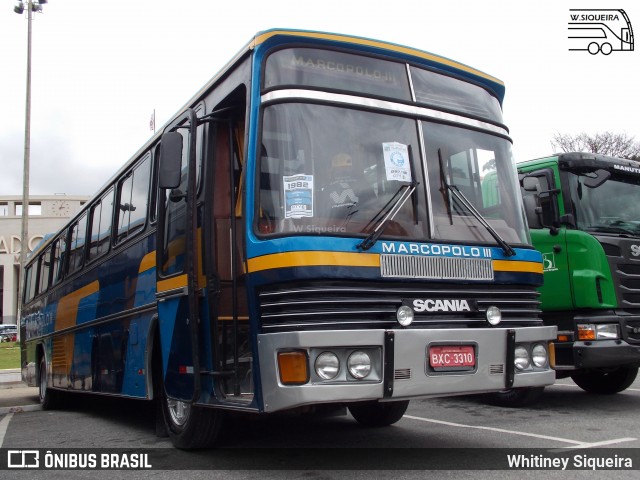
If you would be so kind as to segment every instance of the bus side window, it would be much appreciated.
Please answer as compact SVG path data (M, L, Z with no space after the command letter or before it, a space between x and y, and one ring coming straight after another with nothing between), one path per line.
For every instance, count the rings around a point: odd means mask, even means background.
M51 247L48 247L43 254L39 257L40 269L40 279L38 293L43 293L49 288L51 259Z
M117 242L119 243L126 238L140 231L145 225L147 214L149 198L150 164L150 157L148 154L144 161L140 164L122 181L118 192L117 215Z
M102 255L108 251L110 242L113 207L113 187L91 209L90 239L89 260L90 261Z
M35 291L37 275L37 262L34 262L26 268L25 275L24 292L23 299L24 303L26 303L33 299L35 295Z
M53 266L52 285L56 284L62 279L64 275L64 271L66 255L66 231L53 243Z
M74 223L70 230L70 246L68 271L70 275L82 268L84 261L84 249L86 238L87 215L85 212L76 223Z

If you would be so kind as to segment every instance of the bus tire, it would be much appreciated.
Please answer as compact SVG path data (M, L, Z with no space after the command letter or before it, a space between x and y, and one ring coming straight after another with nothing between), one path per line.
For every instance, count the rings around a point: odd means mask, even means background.
M186 402L171 399L163 393L161 397L163 415L167 432L173 444L176 448L188 450L211 447L217 440L222 424L223 414L218 410L196 406Z
M607 42L606 42L601 45L600 50L602 54L607 55L611 54L611 53L613 49L611 44Z
M401 419L408 407L410 401L404 401L382 402L370 402L353 404L348 407L351 414L356 420L360 424L367 427L382 427L392 425Z
M587 392L598 394L613 394L618 393L628 388L634 381L638 372L638 367L620 367L611 371L587 371L576 373L571 375L572 380L581 388Z
M596 55L600 50L600 45L596 42L591 42L588 46L588 52L592 55Z
M545 387L524 387L522 388L514 388L482 395L483 397L484 403L491 405L512 408L518 408L530 405L539 400L542 396Z
M39 378L39 400L43 410L49 410L57 408L59 397L59 393L52 389L48 388L47 381L48 378L47 365L44 355L43 355L40 361Z

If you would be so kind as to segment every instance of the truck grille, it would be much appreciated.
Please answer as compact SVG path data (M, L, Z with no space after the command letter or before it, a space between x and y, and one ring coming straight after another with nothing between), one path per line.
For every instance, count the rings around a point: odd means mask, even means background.
M397 327L396 312L406 299L442 298L471 300L477 303L478 311L417 314L411 327L426 328L456 328L489 326L485 318L488 306L497 306L502 312L502 327L541 325L539 294L532 286L475 285L419 284L367 282L307 282L305 283L270 285L259 292L261 324L262 332L314 329L384 329Z
M479 280L493 280L494 276L492 259L463 258L451 257L429 257L410 255L381 255L380 264L382 277L420 278L429 279Z

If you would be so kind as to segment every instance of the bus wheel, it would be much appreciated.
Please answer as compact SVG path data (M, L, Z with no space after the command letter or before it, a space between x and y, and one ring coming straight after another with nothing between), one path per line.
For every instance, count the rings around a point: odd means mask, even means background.
M572 380L581 388L589 393L604 394L613 394L618 393L626 389L632 384L636 377L638 372L638 367L620 367L614 370L606 372L596 371L590 371L578 373L571 375Z
M354 404L348 407L351 414L361 425L369 427L381 427L393 424L400 420L408 408L409 400L405 401L381 402L370 402Z
M514 408L524 407L533 403L540 399L544 391L544 387L525 387L523 388L514 388L482 395L484 402L490 405Z
M182 449L192 449L211 447L218 438L223 418L223 413L217 410L195 406L190 403L169 398L163 391L161 398L163 415L167 433L175 447Z
M591 55L595 55L600 51L600 47L598 43L596 42L591 42L588 46L588 50Z
M44 355L40 360L39 383L39 400L41 405L44 410L48 410L56 408L58 401L58 392L48 388L47 381L48 376L47 371L47 365Z
M609 55L612 51L612 45L608 43L603 43L600 48L601 52L605 55Z

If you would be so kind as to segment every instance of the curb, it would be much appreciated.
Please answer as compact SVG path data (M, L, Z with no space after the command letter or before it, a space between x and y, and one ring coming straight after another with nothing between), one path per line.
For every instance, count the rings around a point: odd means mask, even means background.
M0 415L5 415L11 413L18 413L38 411L42 410L42 406L38 404L32 405L17 406L7 407L0 407Z

